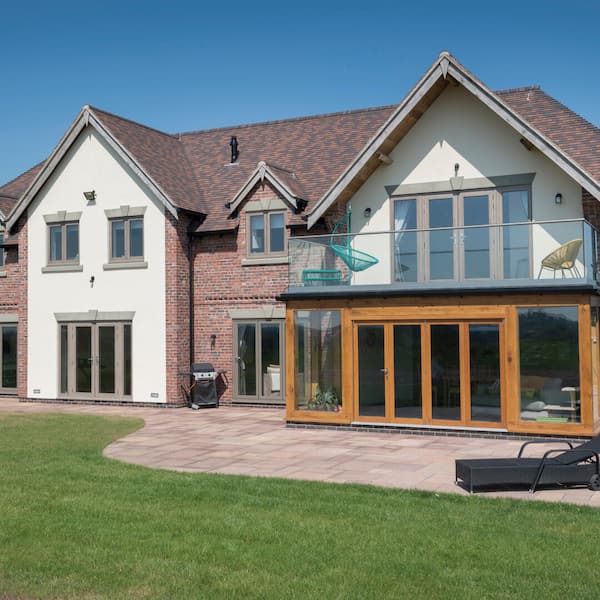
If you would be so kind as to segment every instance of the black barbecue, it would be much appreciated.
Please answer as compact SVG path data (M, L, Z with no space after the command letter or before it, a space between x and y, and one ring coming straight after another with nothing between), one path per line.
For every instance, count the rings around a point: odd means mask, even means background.
M216 387L216 380L220 373L216 371L211 363L193 363L191 373L195 381L191 391L191 407L195 409L203 408L218 407L219 403Z

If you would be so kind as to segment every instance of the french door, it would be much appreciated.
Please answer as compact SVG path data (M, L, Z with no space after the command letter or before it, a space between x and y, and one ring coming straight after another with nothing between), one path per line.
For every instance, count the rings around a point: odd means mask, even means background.
M284 398L284 343L283 338L284 320L251 320L251 321L234 321L234 396L236 401L281 404Z
M503 369L501 357L504 344L504 332L503 321L404 322L355 323L355 353L357 362L355 377L355 414L358 420L381 422L401 422L430 424L499 427L503 422Z
M131 396L131 323L70 323L59 325L60 343L59 377L60 395L71 397L117 398Z

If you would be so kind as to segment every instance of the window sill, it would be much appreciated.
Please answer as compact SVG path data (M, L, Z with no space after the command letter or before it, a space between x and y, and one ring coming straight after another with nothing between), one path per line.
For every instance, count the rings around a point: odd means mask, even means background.
M83 272L83 265L77 264L64 264L62 265L49 265L41 268L41 273L54 273L77 272Z
M7 277L7 271L3 268L1 269L0 270L0 278L4 278Z
M121 262L107 263L103 265L103 270L117 270L140 269L148 269L148 263L144 261L128 261L126 262Z
M242 266L269 265L289 264L289 256L262 256L260 257L253 258L248 257L242 259Z

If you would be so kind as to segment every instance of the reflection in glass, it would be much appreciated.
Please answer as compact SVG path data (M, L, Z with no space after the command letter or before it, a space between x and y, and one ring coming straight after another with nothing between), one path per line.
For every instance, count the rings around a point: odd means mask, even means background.
M56 226L50 226L50 261L62 261L62 226L58 225Z
M470 372L471 421L501 422L501 390L499 344L499 326L494 324L470 324L469 328Z
M3 326L2 331L2 388L8 388L12 389L17 387L17 326Z
M131 325L127 324L123 326L123 334L124 346L123 351L124 355L123 364L123 373L124 393L125 397L131 395L132 352L131 331Z
M394 325L394 401L396 418L422 418L421 364L421 329L419 325Z
M520 419L530 421L559 423L576 422L581 421L580 404L579 355L578 338L578 311L576 306L569 307L518 308L521 406Z
M261 350L262 380L262 395L267 396L280 396L282 391L282 378L280 356L280 327L279 323L268 322L260 324L261 332L261 338L260 342Z
M92 331L90 326L78 326L75 333L76 359L76 391L81 392L88 393L92 391Z
M431 325L431 366L432 388L432 415L435 420L461 420L460 401L460 372L459 349L459 325L443 325Z
M238 346L237 353L237 369L238 395L245 396L254 396L257 394L256 377L256 325L252 323L241 323L237 325L237 342Z
M528 191L524 190L502 192L503 228L503 248L504 278L528 278L530 274L529 253L529 225L506 225L512 223L522 223L530 220L529 201Z
M264 215L260 214L258 215L250 215L250 245L251 253L264 253L265 249Z
M403 281L416 282L418 278L417 243L417 231L406 231L417 229L417 202L414 198L409 200L399 200L394 202L394 220L395 236L394 240L395 248L395 281Z
M123 220L114 220L111 222L112 242L112 258L123 258L125 255L125 224Z
M114 326L99 326L98 331L99 370L99 389L100 393L115 393L115 330Z
M66 260L71 261L77 261L79 258L79 225L76 223L66 225Z
M270 252L284 252L284 213L276 213L270 215Z
M61 325L60 330L60 380L60 390L63 394L68 392L68 357L69 353L68 342L68 325Z
M454 241L455 237L452 229L444 229L440 231L430 231L429 235L430 271L430 280L454 279ZM429 226L431 229L440 228L449 228L453 227L453 198L438 198L429 200Z
M294 337L296 408L302 410L331 411L336 412L340 410L342 402L341 393L341 314L339 310L297 310L294 314L294 322L295 332Z
M487 195L481 196L464 196L464 226L484 225L486 227L463 229L465 279L481 279L490 277L490 240L489 219L489 204Z
M358 330L358 373L359 395L359 415L371 417L385 417L385 384L384 329L384 325L359 325Z
M130 257L143 257L143 219L134 219L129 221L130 247Z

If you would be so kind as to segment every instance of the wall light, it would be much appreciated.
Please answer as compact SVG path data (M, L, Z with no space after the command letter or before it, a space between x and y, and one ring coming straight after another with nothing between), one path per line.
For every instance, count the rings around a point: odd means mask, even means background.
M96 200L96 193L93 189L92 191L83 192L83 194L85 198L88 202L91 202Z
M368 208L365 208L363 214L366 219L368 219L370 218L372 213L372 209L370 207L366 207Z
M561 204L562 202L562 195L561 193L557 193L555 196L555 204Z

